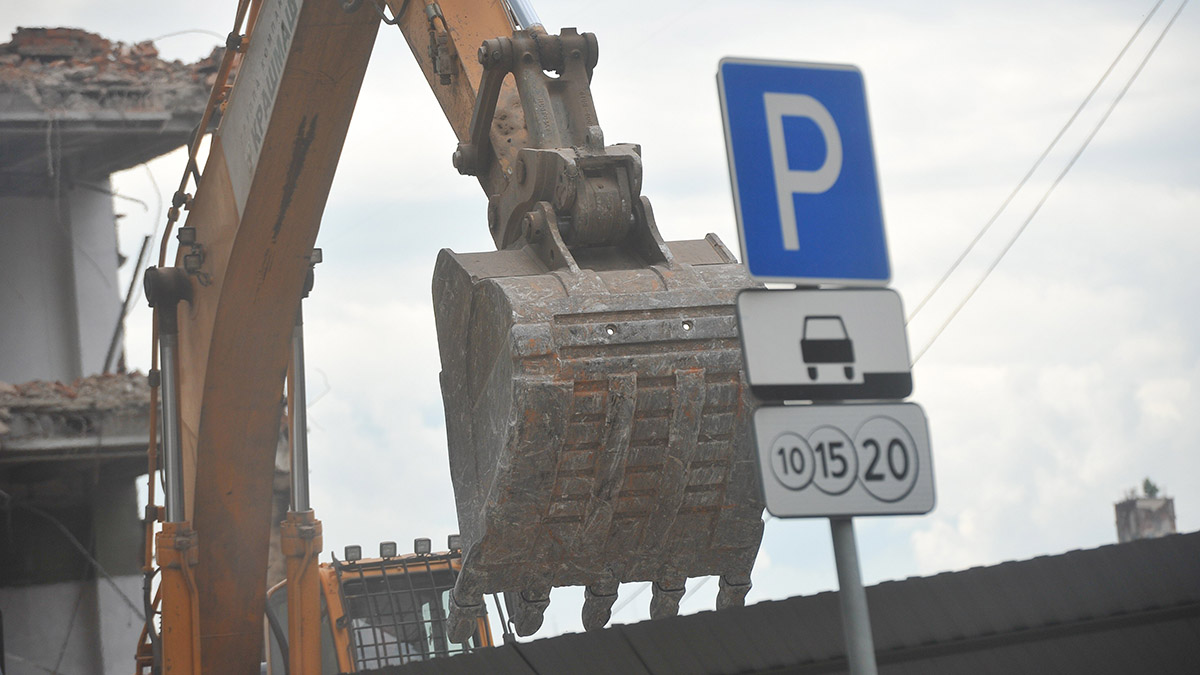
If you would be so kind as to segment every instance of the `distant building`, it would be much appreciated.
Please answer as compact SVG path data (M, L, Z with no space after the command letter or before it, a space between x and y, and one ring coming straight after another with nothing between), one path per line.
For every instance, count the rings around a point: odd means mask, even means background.
M1176 522L1173 497L1142 497L1132 496L1115 505L1116 523L1119 544L1136 540L1156 538L1176 534Z

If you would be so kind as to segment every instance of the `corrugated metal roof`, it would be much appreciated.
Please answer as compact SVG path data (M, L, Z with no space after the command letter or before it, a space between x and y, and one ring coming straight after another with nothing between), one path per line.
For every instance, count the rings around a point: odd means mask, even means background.
M1153 673L1157 675L1200 673L1200 532L1067 553L876 585L867 589L880 672L887 675L1051 673L1062 674ZM511 673L518 675L560 673L619 674L846 673L837 593L831 592L742 608L613 627L587 634L573 634L480 651L473 654L375 671L393 675Z

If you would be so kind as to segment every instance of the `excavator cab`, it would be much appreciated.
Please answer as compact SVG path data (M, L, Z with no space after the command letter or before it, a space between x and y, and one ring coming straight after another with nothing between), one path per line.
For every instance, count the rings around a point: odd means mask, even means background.
M461 568L461 551L452 546L450 552L430 553L430 539L417 539L412 554L397 556L394 542L381 543L381 558L361 559L361 546L348 546L343 559L321 564L318 569L321 591L321 675L355 672L461 654L492 645L490 629L486 616L479 617L472 633L464 643L455 643L448 638L447 623L449 595ZM269 646L266 672L275 675L287 674L288 632L287 585L284 581L268 591L265 621L266 641ZM452 536L450 544L457 544L457 536Z

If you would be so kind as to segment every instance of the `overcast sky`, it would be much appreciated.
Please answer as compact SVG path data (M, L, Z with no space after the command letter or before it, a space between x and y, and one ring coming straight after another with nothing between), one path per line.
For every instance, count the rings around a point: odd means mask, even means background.
M930 420L939 503L930 516L857 519L864 577L870 583L1114 543L1113 503L1148 475L1175 497L1180 531L1200 529L1200 287L1196 270L1200 249L1200 13L1187 7L1107 123L982 288L914 368L915 394ZM598 34L601 54L592 89L607 141L643 145L645 188L666 239L698 238L711 231L738 247L714 74L720 57L737 56L856 64L866 79L895 286L911 309L917 304L1011 191L1122 48L1156 0L959 2L769 1L535 2L547 27L575 26ZM429 280L437 250L490 251L483 194L449 165L455 141L397 29L384 26L380 34L317 242L325 254L306 313L314 503L330 549L424 536L440 542L456 528L445 446ZM908 328L913 355L921 349L1025 219L1133 72L1180 3L1167 0L1076 124L951 282ZM138 41L186 30L228 33L235 4L75 0L35 3L2 0L0 34L19 26L76 25L122 41ZM768 522L750 601L781 598L837 587L827 525L822 519ZM142 236L155 229L184 164L178 153L115 176L116 190L149 205L119 200L122 250L132 259ZM543 635L579 630L580 588L556 591ZM164 56L192 60L207 54L218 38L191 32L158 41ZM149 317L142 300L128 324L129 362L144 369L149 360ZM683 611L712 609L716 583L686 599ZM617 621L647 617L648 592L618 613Z

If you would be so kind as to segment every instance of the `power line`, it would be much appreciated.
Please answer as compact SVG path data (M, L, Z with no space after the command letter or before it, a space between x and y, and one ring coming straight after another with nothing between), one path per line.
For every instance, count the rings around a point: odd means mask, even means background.
M958 257L907 317L906 324L912 321L963 262L966 258L1040 166L1084 109L1089 103L1165 0L1159 0L1154 6L1088 94L1027 172Z
M630 604L640 595L646 590L651 587L652 582L643 582L638 589L633 592L622 599L610 612L614 615ZM712 575L704 578L687 590L680 600L680 605L698 591L712 579ZM771 521L775 516L768 513L763 520L764 524Z
M1041 199L981 277L964 298L955 308L913 360L913 365L924 355L979 289L1025 230L1063 178L1068 173L1113 112L1142 71L1188 2L1183 1L1134 72L1075 154L1049 187Z
M679 602L681 606L688 598L692 596L702 588L715 577L711 576L706 576L697 583L690 589L687 590ZM771 521L774 517L773 515L768 513L763 519L764 524Z
M211 30L201 29L187 29L172 32L153 38L149 41L154 42L168 38L186 34L203 34L215 37L219 40L224 41L226 36Z
M137 607L125 592L118 586L110 575L101 564L61 521L46 511L28 504L17 502L7 493L0 489L0 508L18 508L38 516L47 521L59 531L67 540L88 562L112 588L120 599L124 601L139 619L144 621L144 616L141 609Z
M644 582L634 591L625 597L611 610L611 614L616 614L622 610L631 603L646 590L651 587L652 582Z

